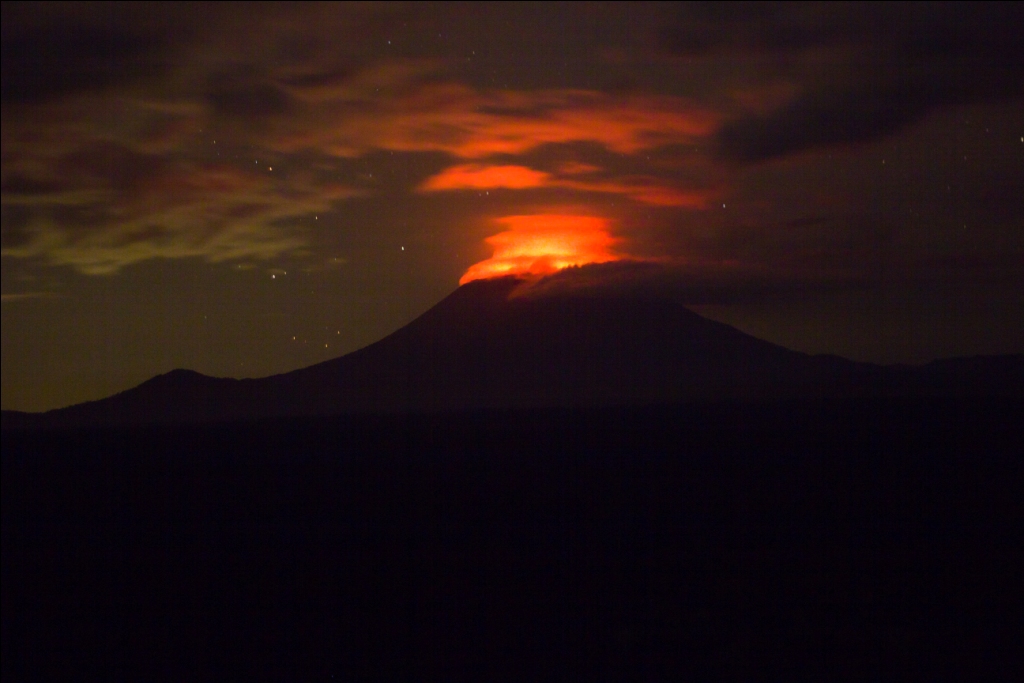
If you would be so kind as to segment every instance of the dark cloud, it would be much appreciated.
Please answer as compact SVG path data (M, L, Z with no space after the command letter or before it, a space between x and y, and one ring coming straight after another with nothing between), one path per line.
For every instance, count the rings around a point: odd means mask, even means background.
M963 287L968 289L981 283L993 283L1018 289L1024 286L1024 261L1019 253L981 254L918 255L907 257L883 279L865 272L807 268L805 264L774 264L770 267L760 263L731 260L688 261L680 259L641 260L629 259L566 268L550 275L528 279L512 293L513 297L544 297L570 293L581 296L633 296L666 297L688 306L719 306L772 305L805 299L810 291L817 296L874 291L883 286L926 291L940 284L950 288Z
M0 192L4 195L18 195L26 197L49 195L60 191L61 185L52 181L46 181L30 178L17 173L12 173L0 181Z
M822 7L804 3L742 2L727 3L703 2L685 4L682 8L676 24L662 31L662 43L674 53L689 57L704 57L710 55L730 53L768 53L803 50L822 45L855 42L867 39L870 30L864 15L848 8L822 11Z
M17 248L26 245L32 238L26 229L30 222L31 213L29 208L24 206L12 206L3 203L0 207L0 218L3 228L0 232L0 249L4 250Z
M130 194L153 180L169 162L163 156L138 153L123 145L106 142L96 142L63 155L57 165L59 177L77 186L100 184L119 195Z
M95 21L95 16L89 24L80 23L69 17L53 23L26 23L24 15L31 13L31 8L15 7L4 13L4 28L0 45L0 93L4 104L34 102L76 92L100 89L154 76L165 68L165 38L157 32L119 25L104 25ZM105 13L114 14L115 8L107 7Z
M787 103L766 113L761 111L724 123L717 136L718 153L725 159L745 163L769 159L816 148L865 142L883 137L916 122L938 107L1014 98L1024 95L1024 42L1020 38L1024 23L1024 7L1017 3L901 3L831 7L823 5L760 4L699 6L688 11L676 27L664 34L668 49L691 59L731 57L775 65L779 80L796 80L799 93Z
M851 282L836 279L828 280L785 275L735 263L714 262L694 263L663 261L625 260L571 267L548 276L527 281L513 292L513 297L541 297L571 293L582 296L637 296L666 297L689 306L759 303L799 296L810 285L821 291L851 286Z
M869 141L893 132L921 118L934 106L918 83L870 84L838 90L813 91L767 116L740 119L725 124L716 136L719 154L729 160L741 162L756 162L814 148Z
M1024 11L1015 3L987 2L903 3L797 3L743 2L738 3L695 3L684 5L676 24L662 32L663 44L674 53L691 57L736 54L764 56L795 54L818 48L849 50L854 60L871 50L886 50L910 58L955 57L992 63L1021 57L1019 35Z
M234 118L257 120L287 114L293 105L288 94L274 84L266 81L234 75L222 75L212 79L207 95L208 100L217 114Z

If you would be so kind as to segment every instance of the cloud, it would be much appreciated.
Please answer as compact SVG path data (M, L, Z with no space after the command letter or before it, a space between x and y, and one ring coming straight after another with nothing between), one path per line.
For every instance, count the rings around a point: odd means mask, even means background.
M328 102L320 101L317 107L268 132L264 142L271 148L286 152L314 147L341 156L358 156L374 149L408 152L443 152L460 159L479 159L496 155L519 155L544 145L593 141L618 154L629 154L666 145L689 143L710 136L718 126L718 115L681 97L641 95L618 96L594 91L566 90L526 91L480 91L458 83L432 83L410 87L389 97L343 98Z
M549 174L522 166L512 165L500 165L466 164L448 168L424 181L417 189L422 192L471 189L475 190L504 188L513 189L520 189L542 187L548 184L551 179Z
M569 267L541 278L527 280L512 293L512 297L542 297L569 294L588 296L642 295L661 298L668 297L687 306L734 304L778 300L805 293L809 284L821 290L849 285L845 282L784 275L733 261L713 261L691 262L670 259L646 260L625 258L620 260Z
M85 274L110 274L125 266L149 259L197 257L213 262L243 259L270 259L306 246L305 230L311 215L329 210L333 202L359 194L357 190L338 184L308 183L308 178L275 177L271 171L243 170L233 165L176 161L112 146L56 159L56 179L48 183L12 176L4 183L2 201L5 212L18 214L17 237L6 239L0 253L7 258L39 258L52 265L70 266Z
M766 220L787 186L776 187L762 208L733 198L759 170L740 166L824 147L864 143L906 127L944 104L1015 96L1021 92L1020 45L1013 33L1020 9L961 5L839 6L757 4L739 8L684 4L675 27L665 33L660 52L647 39L666 13L648 15L644 50L622 48L618 67L596 54L581 54L575 70L628 69L637 79L613 88L611 78L564 78L523 72L512 53L490 54L490 66L518 72L519 80L491 77L480 67L459 67L485 50L422 39L415 49L388 45L393 29L410 41L422 31L391 14L370 7L353 13L329 6L262 7L256 12L211 8L203 12L138 9L129 21L110 11L51 10L59 20L30 20L36 11L4 11L4 100L1 251L4 256L100 274L152 258L267 261L332 241L322 232L313 240L311 216L337 210L343 200L373 191L383 201L427 214L446 202L425 202L413 193L502 191L500 213L548 212L591 203L634 215L622 224L641 249L721 255L770 252L781 261L832 257L838 246L816 252L775 245L754 225L727 223ZM352 229L386 230L369 202L352 213ZM690 210L717 208L728 196L729 211L680 212L678 225L662 207ZM24 75L38 57L43 80ZM52 64L30 42L54 48ZM859 235L859 227L835 225L832 232ZM101 44L109 38L111 49L105 63ZM471 200L451 204L469 212ZM559 208L539 204L555 197Z
M743 119L726 124L716 137L719 151L726 159L746 163L760 161L810 149L870 141L894 132L922 118L933 105L911 84L875 84L834 91L828 90L808 93L780 109L762 117Z
M679 95L561 87L507 87L478 80L471 85L446 51L422 37L416 23L430 14L411 9L262 6L254 12L219 6L28 6L4 4L3 15L2 255L94 274L113 273L130 264L158 258L201 258L212 262L266 260L302 251L310 245L309 217L333 210L344 199L366 194L366 168L353 172L357 159L378 153L446 155L449 168L419 185L422 192L482 189L560 188L566 191L617 195L650 205L696 207L705 193L626 164L621 160L670 146L707 141L722 121L716 110ZM535 168L524 156L547 147L591 146L619 159L619 171L578 162L555 170Z
M564 188L585 192L616 194L623 195L643 204L692 208L703 208L717 195L714 191L703 189L680 189L661 179L650 177L629 177L607 180L579 180L575 178L559 178L548 173L517 165L505 165L465 164L448 168L427 179L416 189L420 192L431 192L465 190ZM579 172L572 168L574 176Z
M219 74L212 78L205 94L205 99L211 106L213 114L235 119L246 119L258 121L271 117L284 115L290 112L295 105L288 93L276 84L257 78L235 75Z
M306 247L308 216L331 210L338 201L362 194L358 178L338 179L337 166L301 174L267 173L274 158L282 169L290 159L348 160L382 150L400 153L441 153L463 161L420 185L423 192L462 189L557 187L574 191L621 195L651 205L698 207L703 194L645 174L601 178L586 164L554 175L510 160L495 163L494 158L522 155L545 146L586 144L621 157L707 138L717 127L717 115L685 98L659 95L613 94L582 90L484 90L437 78L437 63L421 59L374 62L361 66L298 60L273 68L257 63L211 66L204 72L189 74L178 91L158 84L144 90L110 90L130 81L89 81L42 96L22 97L15 109L6 110L3 131L3 254L95 274L113 273L127 265L155 258L201 258L214 262L241 259L272 259ZM267 170L253 162L265 158Z
M52 292L23 292L19 293L10 293L0 294L0 302L7 303L39 299L45 299L60 298L60 295Z
M938 107L1017 98L1024 96L1024 41L1020 41L1020 28L1024 23L1024 9L1017 3L926 3L852 4L840 7L809 4L757 3L739 9L704 5L687 8L677 25L663 34L668 50L692 60L734 59L737 63L755 63L769 70L768 78L795 86L793 95L769 111L748 111L725 121L715 136L720 158L741 163L757 162L817 148L870 142L916 123Z
M35 102L72 93L128 84L153 77L165 68L166 42L160 32L138 27L130 27L116 20L114 7L93 6L93 17L69 16L52 23L33 22L31 16L36 8L12 4L12 8L5 8L3 23L5 27L0 44L0 95L4 104Z

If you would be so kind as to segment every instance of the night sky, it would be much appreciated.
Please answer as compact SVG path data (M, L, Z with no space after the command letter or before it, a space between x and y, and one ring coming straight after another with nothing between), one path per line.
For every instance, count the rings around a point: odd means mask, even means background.
M180 366L215 376L258 377L303 367L353 351L401 327L469 279L504 272L542 273L591 262L565 276L614 287L648 284L672 288L693 310L792 349L884 363L917 362L957 355L1024 352L1024 4L1006 4L438 5L4 5L2 16L2 408L39 411L105 396Z

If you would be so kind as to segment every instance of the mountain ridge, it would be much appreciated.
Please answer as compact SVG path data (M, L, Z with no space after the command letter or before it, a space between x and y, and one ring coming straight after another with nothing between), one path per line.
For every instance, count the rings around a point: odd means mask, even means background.
M374 343L346 355L297 370L258 379L216 378L183 368L170 371L110 397L38 414L3 411L3 426L175 423L308 415L454 412L470 410L605 406L726 401L892 396L1021 396L1024 390L1024 354L942 359L920 366L880 366L829 355L810 355L761 340L725 324L701 317L665 293L569 291L532 295L524 280L509 277L469 282L404 327Z

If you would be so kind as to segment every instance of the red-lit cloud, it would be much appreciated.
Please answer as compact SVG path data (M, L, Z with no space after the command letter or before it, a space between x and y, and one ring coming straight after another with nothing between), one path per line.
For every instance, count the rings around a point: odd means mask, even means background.
M500 188L519 189L541 187L549 183L551 179L549 174L521 166L512 165L490 166L475 164L467 164L449 168L426 180L418 189L424 192L471 189L496 189Z
M581 180L574 178L562 178L522 166L510 165L490 166L483 164L466 164L448 168L424 181L417 189L421 192L431 192L461 190L524 189L559 187L585 192L619 194L643 204L697 209L704 208L716 195L715 191L704 189L680 189L660 179L649 177L629 177L611 180ZM598 167L581 165L585 170L571 169L574 175L599 171Z
M440 151L461 159L479 159L498 154L518 155L546 144L594 142L617 154L631 154L665 145L684 144L709 137L716 131L722 117L683 98L668 96L619 96L586 90L506 91L479 91L457 83L423 85L384 97L339 91L337 100L320 101L299 117L273 131L266 144L282 152L307 148L323 149L340 156L357 156L376 148L403 152Z
M609 233L609 220L600 217L579 215L541 214L502 217L496 221L509 229L490 237L485 241L495 249L492 257L472 265L460 279L460 285L474 280L511 275L547 275L567 267L614 261L623 257L612 250L618 240Z

